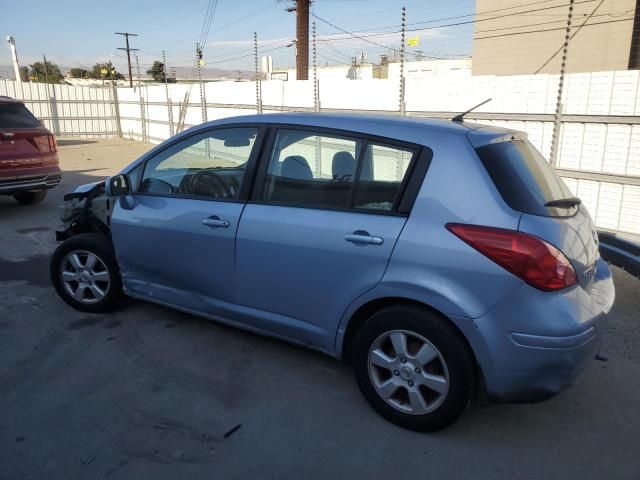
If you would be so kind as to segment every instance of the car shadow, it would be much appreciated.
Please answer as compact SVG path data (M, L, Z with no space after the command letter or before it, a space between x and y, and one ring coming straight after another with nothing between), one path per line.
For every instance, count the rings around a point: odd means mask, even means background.
M56 138L58 146L66 146L81 145L92 144L99 143L95 140L81 139L64 139Z

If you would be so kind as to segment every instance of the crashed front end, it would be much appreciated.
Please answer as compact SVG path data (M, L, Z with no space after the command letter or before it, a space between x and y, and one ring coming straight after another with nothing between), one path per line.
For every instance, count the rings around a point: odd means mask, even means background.
M59 216L65 228L56 232L56 241L63 241L78 234L97 231L106 233L110 233L110 223L113 206L113 199L105 194L105 180L80 186L65 195L63 203L59 207Z

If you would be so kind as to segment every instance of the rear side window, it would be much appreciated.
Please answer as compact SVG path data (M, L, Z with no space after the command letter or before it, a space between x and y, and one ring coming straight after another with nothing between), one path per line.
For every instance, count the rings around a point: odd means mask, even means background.
M544 207L547 202L569 198L574 196L550 165L531 143L526 140L513 140L491 144L477 148L477 154L505 202L514 210L524 213L546 216L569 216L575 213L577 207Z
M358 208L378 210L391 210L400 192L401 186L413 157L413 150L382 145L374 143L368 143L364 156L355 196L354 206Z
M402 186L414 154L413 150L348 137L320 134L308 131L282 129L277 132L269 160L262 200L285 205L337 209L350 209L376 211L392 211L397 209Z
M0 128L35 128L41 126L39 121L27 110L25 106L19 103L8 103L6 104L0 103Z

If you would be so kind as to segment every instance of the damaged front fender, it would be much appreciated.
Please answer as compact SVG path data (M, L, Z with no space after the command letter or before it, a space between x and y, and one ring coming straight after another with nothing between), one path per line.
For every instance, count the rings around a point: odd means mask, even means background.
M56 231L56 241L63 241L77 234L97 231L106 233L110 233L110 222L113 205L113 199L107 196L105 190L105 181L82 185L65 195L63 203L59 207L59 216L64 226L62 230Z

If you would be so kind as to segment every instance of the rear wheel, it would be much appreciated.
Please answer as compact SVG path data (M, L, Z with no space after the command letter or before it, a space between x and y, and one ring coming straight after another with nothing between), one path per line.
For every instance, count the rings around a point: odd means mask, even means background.
M66 303L79 310L90 312L105 312L113 309L121 295L122 287L118 268L110 239L106 235L95 233L88 233L75 236L62 243L53 253L50 265L50 273L53 285L60 296Z
M19 192L14 194L13 196L17 202L24 205L35 204L39 203L43 201L47 194L47 190L39 190L37 191Z
M439 430L448 426L460 417L470 403L475 385L474 359L463 337L447 320L434 313L416 306L405 305L387 308L376 313L361 327L354 340L353 363L357 382L362 393L375 410L385 418L395 424L411 430L427 432Z

